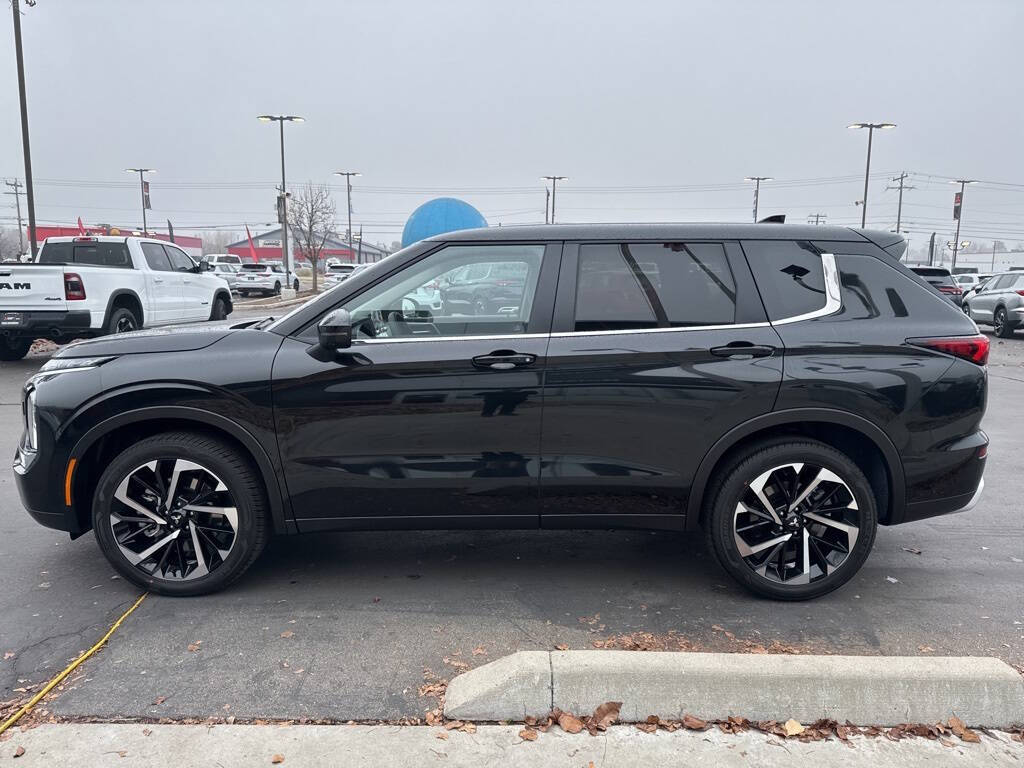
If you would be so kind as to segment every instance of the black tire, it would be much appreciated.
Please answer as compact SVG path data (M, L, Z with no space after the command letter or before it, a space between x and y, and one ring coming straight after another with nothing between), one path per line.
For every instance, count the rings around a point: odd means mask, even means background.
M1009 338L1013 336L1013 329L1009 322L1007 313L1005 307L998 307L993 316L993 325L995 335L1000 338Z
M140 329L141 325L133 310L123 307L113 309L106 325L106 333L111 334L124 333Z
M93 527L101 550L120 575L141 587L162 594L176 596L193 596L220 590L242 575L258 557L266 543L269 531L267 504L259 474L247 458L236 449L214 438L192 432L167 432L144 439L128 448L111 461L99 479L93 499ZM183 460L199 465L226 486L229 501L237 512L237 526L226 557L214 563L215 551L203 546L209 560L207 573L187 580L156 575L156 567L151 571L131 563L117 542L112 522L116 491L121 483L151 462L172 462ZM186 561L190 548L194 556L193 533L187 527L180 541L174 539L174 544L185 550ZM160 527L151 523L154 532L142 541L158 541L163 531L172 531L174 526ZM177 516L184 517L194 514L183 510ZM183 496L193 490L186 484ZM154 502L154 509L159 512L163 509ZM169 513L165 510L161 513L170 521ZM203 498L217 497L208 493Z
M481 296L478 296L474 298L472 306L474 315L478 316L489 315L489 304L485 298Z
M0 335L0 361L15 361L23 359L29 351L33 342L33 339L21 338L11 339Z
M240 296L246 298L249 296L249 292L245 290L239 290L238 292Z
M222 297L218 296L214 300L210 318L211 321L222 321L226 319L228 314L226 303Z
M806 438L790 437L775 439L756 444L734 456L716 475L717 479L709 488L706 496L704 524L708 544L722 566L736 581L755 594L781 600L803 600L818 597L840 587L856 574L867 558L875 538L878 516L875 495L862 471L843 453L820 442ZM772 568L774 578L756 571L753 563L761 553L745 558L740 551L734 527L741 501L753 492L750 485L763 474L791 463L802 464L812 473L815 466L829 470L841 480L842 484L820 484L818 488L826 501L837 496L843 483L847 489L840 493L851 495L857 509L842 511L855 517L858 530L852 548L847 545L848 552L831 573L815 561L808 570L808 583L798 583L798 576L791 584L780 580L778 568ZM800 511L815 512L813 493L779 527L751 516L753 526L772 526L760 531L765 540L790 534L791 540L766 550L765 561L781 546L780 563L791 545L799 546L805 526L811 542L805 546L817 557L821 557L822 547L812 530L825 537L835 534L836 530L805 519ZM794 551L793 567L802 570L806 555L801 556L802 549ZM830 557L838 557L842 553L830 548Z
M293 288L297 293L300 289L300 281L296 277L293 282Z
M280 295L282 286L280 282L275 282L274 289L273 287L272 295Z

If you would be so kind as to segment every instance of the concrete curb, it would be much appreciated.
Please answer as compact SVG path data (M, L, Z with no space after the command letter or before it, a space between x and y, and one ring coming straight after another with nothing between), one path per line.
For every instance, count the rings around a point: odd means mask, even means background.
M807 724L823 717L859 725L891 726L901 723L935 723L956 715L972 727L1007 728L1024 722L1024 678L999 659L984 657L875 657L636 652L626 651L524 651L507 656L453 678L446 691L446 717L482 721L520 720L526 715L543 716L552 706L575 713L589 713L606 700L622 701L621 722L641 722L651 715L674 720L688 713L710 720L724 720L731 715L755 720L794 719Z

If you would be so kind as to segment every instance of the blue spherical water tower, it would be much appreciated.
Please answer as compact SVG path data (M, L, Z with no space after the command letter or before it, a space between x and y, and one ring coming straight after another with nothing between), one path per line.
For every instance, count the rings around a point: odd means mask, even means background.
M488 226L486 220L480 212L471 205L461 200L453 198L436 198L421 205L411 214L404 227L402 237L402 248L431 236L459 230L484 227Z

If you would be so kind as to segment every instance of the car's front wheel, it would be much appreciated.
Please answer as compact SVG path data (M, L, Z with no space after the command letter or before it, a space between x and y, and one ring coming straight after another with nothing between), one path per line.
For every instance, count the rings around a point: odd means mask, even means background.
M835 589L853 577L866 560L874 541L877 524L877 506L874 493L862 471L843 453L813 439L787 438L758 444L735 456L718 475L718 480L711 488L704 522L710 546L726 571L744 587L760 595L785 600L801 600L821 596Z
M98 543L105 556L122 576L142 587L162 594L184 596L204 594L223 588L246 571L265 546L267 535L267 504L258 472L236 449L214 438L190 432L161 433L133 444L110 462L97 484L93 501L93 524Z

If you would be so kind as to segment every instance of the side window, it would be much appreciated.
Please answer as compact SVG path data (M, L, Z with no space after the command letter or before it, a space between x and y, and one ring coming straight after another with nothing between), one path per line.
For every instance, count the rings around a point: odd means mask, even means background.
M96 242L80 243L79 242L46 243L39 257L39 263L52 263L81 264L120 268L131 268L132 264L127 245L123 242Z
M821 256L809 246L805 247L795 241L744 241L742 245L770 319L774 321L809 313L823 308L827 300Z
M734 323L736 314L736 284L723 246L718 243L633 243L584 245L580 247L576 288L574 331L629 330L663 327L685 327L728 324Z
M195 268L195 264L189 256L179 249L168 246L163 246L170 261L173 271L184 272L192 272Z
M990 290L1002 291L1010 289L1016 280L1016 276L1010 274L999 276L990 288Z
M445 247L363 292L345 305L352 318L354 339L419 336L461 336L527 333L544 251L544 245L503 245L454 245ZM470 273L481 275L480 279L468 282L465 276Z
M162 246L155 243L144 242L140 245L148 265L151 270L164 272L173 271L171 264Z
M842 305L837 317L856 320L882 317L895 320L915 316L927 316L937 301L947 302L908 275L881 259L868 255L836 255L836 261L840 274Z

